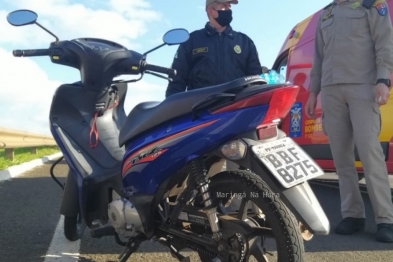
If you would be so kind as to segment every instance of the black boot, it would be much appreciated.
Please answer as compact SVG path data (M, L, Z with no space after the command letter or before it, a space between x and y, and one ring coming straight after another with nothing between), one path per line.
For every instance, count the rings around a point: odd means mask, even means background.
M379 223L381 224L377 224L377 231L376 240L380 242L393 242L393 224Z
M350 235L356 232L364 229L365 225L365 218L358 218L346 217L348 218L344 218L336 227L335 232L338 234L346 235Z

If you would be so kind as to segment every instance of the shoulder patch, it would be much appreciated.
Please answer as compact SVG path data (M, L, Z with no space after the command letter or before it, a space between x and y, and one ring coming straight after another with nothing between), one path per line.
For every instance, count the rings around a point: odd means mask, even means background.
M326 10L322 12L322 22L328 19L333 17L332 11L334 6L332 3L331 5L329 5L327 9L323 9Z
M375 0L373 5L372 6L374 7L381 3L387 3L383 0Z
M377 0L373 5L377 10L380 16L386 16L386 15L388 12L387 6L385 1L383 0Z

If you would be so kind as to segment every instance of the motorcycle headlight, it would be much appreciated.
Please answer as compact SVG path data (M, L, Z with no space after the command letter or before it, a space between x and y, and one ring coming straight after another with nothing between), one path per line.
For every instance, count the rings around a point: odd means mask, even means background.
M227 143L222 146L221 149L222 154L229 160L239 160L244 158L246 154L247 145L242 141L240 140L235 140Z

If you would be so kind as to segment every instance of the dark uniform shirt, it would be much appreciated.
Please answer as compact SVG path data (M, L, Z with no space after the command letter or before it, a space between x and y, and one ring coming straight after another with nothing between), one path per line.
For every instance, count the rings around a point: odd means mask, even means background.
M389 78L393 68L393 36L392 25L386 1L382 0L376 0L371 8L368 9L362 6L362 0L349 0L342 2L335 0L323 10L319 18L316 30L315 43L314 63L311 72L311 81L310 92L320 93L321 87L337 84L375 84L378 78Z
M235 31L229 26L221 33L217 32L208 22L205 28L192 32L188 41L180 45L175 56L172 66L178 73L169 84L166 93L166 97L179 92L220 84L234 80L241 77L252 75L258 75L262 73L262 69L256 48L253 42L247 35Z

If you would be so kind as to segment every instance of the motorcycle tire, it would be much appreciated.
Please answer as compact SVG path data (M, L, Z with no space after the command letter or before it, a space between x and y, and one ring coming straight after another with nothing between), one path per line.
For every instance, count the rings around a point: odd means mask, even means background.
M80 239L83 235L86 226L84 222L82 221L78 221L79 217L69 216L65 216L64 219L64 234L66 238L70 241L75 241Z
M277 252L277 262L304 262L304 243L301 234L298 221L291 212L280 199L278 194L272 191L266 183L258 176L250 171L240 170L227 170L219 173L210 178L209 190L213 199L216 192L223 192L222 189L225 188L229 192L243 192L249 196L251 192L258 193L259 197L253 198L251 201L256 204L266 217L266 222L272 230L275 237ZM201 261L211 261L211 259L201 252L198 251ZM243 261L249 261L247 259Z

